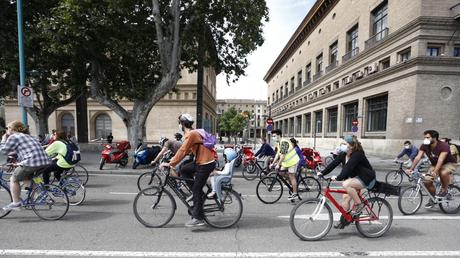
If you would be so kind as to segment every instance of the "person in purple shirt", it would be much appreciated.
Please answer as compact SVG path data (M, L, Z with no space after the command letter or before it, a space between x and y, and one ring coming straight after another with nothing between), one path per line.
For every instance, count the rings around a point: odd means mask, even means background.
M290 140L294 147L294 148L300 159L300 160L298 164L298 169L301 169L306 167L306 162L302 152L299 146L298 147L298 142L295 138L291 138Z

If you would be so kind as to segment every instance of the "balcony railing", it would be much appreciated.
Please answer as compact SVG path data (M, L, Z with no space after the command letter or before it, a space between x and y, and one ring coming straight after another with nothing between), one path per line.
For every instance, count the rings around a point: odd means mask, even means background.
M322 71L318 71L318 73L314 75L313 76L313 81L315 81L319 79L322 75Z
M371 48L379 42L383 40L388 34L389 30L389 28L387 28L377 33L365 42L365 49Z
M311 83L311 79L309 77L307 80L303 82L303 85L304 87Z
M338 61L336 60L337 61L333 61L330 65L326 67L326 73L327 73L334 69L338 66Z
M289 91L289 96L293 94L294 93L294 89L293 89Z
M348 52L342 57L342 61L343 63L349 60L353 57L357 55L359 52L359 47L357 47Z

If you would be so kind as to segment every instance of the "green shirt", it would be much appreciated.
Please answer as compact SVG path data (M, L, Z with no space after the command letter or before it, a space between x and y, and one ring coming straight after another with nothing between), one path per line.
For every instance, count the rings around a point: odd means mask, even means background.
M50 157L55 156L57 153L57 165L62 168L70 168L74 166L69 164L68 164L66 160L64 158L67 152L67 149L66 144L61 141L57 140L47 147L45 151Z

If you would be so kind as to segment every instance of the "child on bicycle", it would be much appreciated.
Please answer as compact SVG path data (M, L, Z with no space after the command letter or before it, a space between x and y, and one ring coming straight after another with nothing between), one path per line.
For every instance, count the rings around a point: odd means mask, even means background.
M217 193L218 197L220 197L220 193L222 184L231 180L231 172L232 166L235 162L231 162L237 157L237 154L235 150L231 148L226 148L225 150L224 148L223 156L226 163L222 171L217 169L214 170L209 178L212 188L212 192L207 195L207 197L212 198Z

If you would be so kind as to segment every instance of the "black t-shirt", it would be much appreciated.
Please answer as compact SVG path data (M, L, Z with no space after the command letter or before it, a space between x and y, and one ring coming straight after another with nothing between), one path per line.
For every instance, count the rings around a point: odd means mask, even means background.
M446 164L447 163L455 163L457 162L455 157L451 154L449 144L445 142L438 141L436 145L432 150L430 146L431 145L421 145L420 150L424 151L433 166L437 164L439 156L442 152L447 152L447 156L442 165Z

